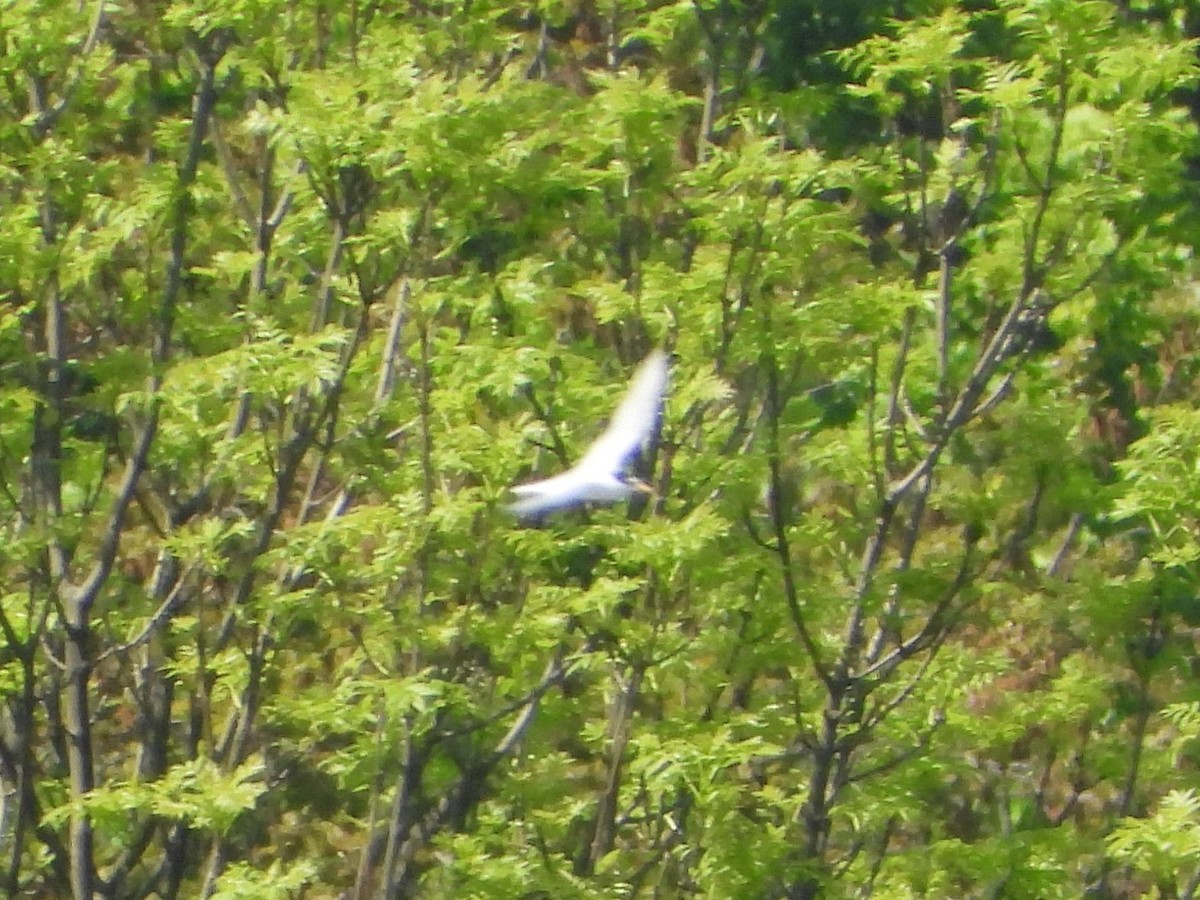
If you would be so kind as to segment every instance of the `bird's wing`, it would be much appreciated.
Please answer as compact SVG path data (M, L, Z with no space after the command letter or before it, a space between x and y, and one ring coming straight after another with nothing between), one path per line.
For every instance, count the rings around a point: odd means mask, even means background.
M668 357L660 350L655 350L645 358L631 380L631 384L603 434L591 445L577 465L577 470L593 469L613 474L621 471L631 455L647 441L655 426L668 378Z
M514 502L507 505L507 511L520 518L528 518L576 505L587 499L583 494L583 488L575 468L564 473L541 481L514 486L511 491L519 498Z

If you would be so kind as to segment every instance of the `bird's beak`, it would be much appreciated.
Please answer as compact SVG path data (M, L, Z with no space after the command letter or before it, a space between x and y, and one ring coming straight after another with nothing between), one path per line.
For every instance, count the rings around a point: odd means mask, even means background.
M652 495L654 491L653 487L646 482L638 478L628 478L627 485L637 492Z

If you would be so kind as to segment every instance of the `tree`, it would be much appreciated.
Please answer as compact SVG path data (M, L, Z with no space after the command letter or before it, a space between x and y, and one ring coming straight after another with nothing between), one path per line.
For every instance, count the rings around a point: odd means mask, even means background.
M858 19L822 19L809 3L317 6L256 3L14 7L2 24L4 78L0 470L5 517L0 828L8 893L81 896L964 896L1193 895L1197 883L1189 785L1177 762L1193 754L1192 372L1188 186L1179 176L1195 136L1184 102L1196 66L1184 16L1102 2L1004 0L995 4L869 5ZM633 364L653 345L673 352L673 381L659 441L642 464L656 479L653 500L519 527L499 508L511 482L567 465L597 432ZM823 56L797 60L786 37L800 19Z

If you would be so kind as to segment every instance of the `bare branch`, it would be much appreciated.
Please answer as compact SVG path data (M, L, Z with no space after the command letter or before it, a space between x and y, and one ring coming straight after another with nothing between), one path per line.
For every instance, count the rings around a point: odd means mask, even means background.
M157 316L158 324L151 355L155 371L150 378L149 392L151 396L149 412L135 441L134 449L128 461L96 555L96 561L91 572L72 599L75 617L84 620L108 577L115 561L126 512L133 498L138 480L144 470L156 435L159 418L159 403L156 395L162 383L162 369L169 357L176 305L181 287L190 212L189 188L195 179L212 110L216 102L215 77L216 59L201 60L201 73L193 103L193 125L186 155L179 169L178 180L179 195L174 204L171 232L171 246L164 289ZM219 45L215 53L219 57L224 48Z
M1013 371L1006 374L991 394L981 402L971 414L972 420L989 414L1009 395L1017 373Z
M405 275L394 288L395 299L392 310L391 320L383 349L374 399L374 403L379 406L392 397L395 387L397 370L402 361L401 342L404 329L408 321L408 314L412 290L411 280Z
M815 641L808 628L799 601L799 596L790 549L787 523L782 505L783 485L780 462L779 423L783 411L779 391L777 366L772 354L768 355L764 362L766 378L766 420L768 435L768 465L770 481L770 510L779 565L783 583L784 596L792 622L817 675L826 685L830 682L831 674Z
M541 700L547 691L565 677L566 670L563 664L563 652L561 647L548 663L542 677L529 700L516 720L490 753L462 774L459 778L443 795L441 800L418 822L414 824L408 837L397 851L392 870L386 874L392 883L405 881L407 869L417 854L427 847L431 838L449 822L464 815L491 773L499 763L509 756L534 720Z
M252 232L257 232L261 220L255 214L248 198L241 185L241 180L232 152L224 138L219 122L214 119L211 125L211 141L222 166L233 203L234 209Z
M865 767L856 771L846 779L846 784L863 782L892 770L920 756L927 751L931 743L932 736L941 723L935 722L924 730L918 742L912 746L896 753L881 761L871 766Z
M969 537L954 578L948 586L921 628L912 638L902 642L888 654L872 662L863 670L854 676L859 680L884 679L901 663L943 638L947 632L948 623L945 618L950 613L955 600L970 581L974 574L971 564L974 557L975 542Z
M169 618L188 581L189 576L198 569L198 565L192 565L180 576L169 594L162 602L143 628L134 638L123 644L112 646L97 656L95 660L97 664L113 655L122 655L139 646L150 638Z
M44 137L54 126L58 119L66 109L82 81L87 58L91 55L98 41L100 31L105 21L105 0L97 0L95 11L85 40L80 50L80 59L69 81L58 100L52 107L46 108L43 90L40 85L36 91L31 91L31 97L35 98L34 108L38 115L34 123L34 133L39 138Z
M1072 515L1065 533L1058 549L1046 568L1046 576L1052 578L1057 577L1076 538L1083 525L1083 518L1082 514L1077 513Z
M645 666L635 665L612 705L609 726L609 740L606 781L598 796L594 830L588 860L588 871L592 872L606 854L612 850L615 830L615 818L626 747L629 739L630 723L645 670Z
M898 468L895 439L897 429L901 421L900 407L904 376L917 314L915 307L910 307L905 310L904 320L895 360L892 368L884 447L884 467L888 479L894 478L894 474Z
M939 404L944 414L949 403L950 391L950 380L949 363L952 334L952 269L949 252L942 252L939 258L939 279L936 309L937 359L937 394Z

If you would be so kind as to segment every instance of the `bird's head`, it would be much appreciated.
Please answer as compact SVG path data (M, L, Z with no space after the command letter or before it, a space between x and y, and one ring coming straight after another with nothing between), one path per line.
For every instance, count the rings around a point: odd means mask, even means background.
M653 495L654 491L653 487L645 481L632 475L627 475L622 478L623 483L635 493L640 493L648 496Z

